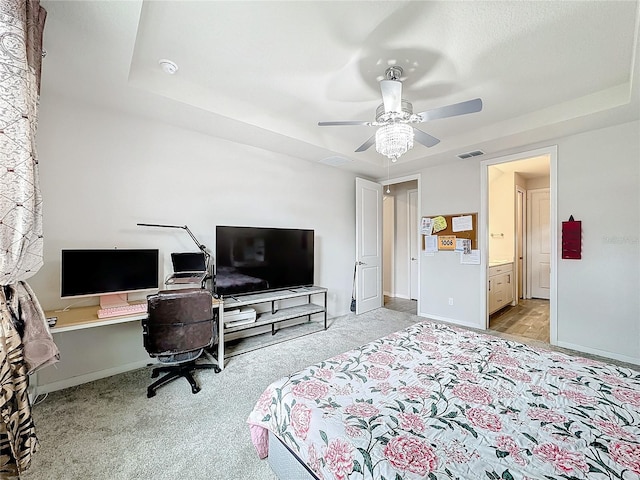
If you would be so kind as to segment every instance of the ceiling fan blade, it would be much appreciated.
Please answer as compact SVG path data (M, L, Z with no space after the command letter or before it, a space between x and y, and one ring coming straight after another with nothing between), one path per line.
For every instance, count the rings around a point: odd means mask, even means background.
M318 122L319 127L320 126L340 126L357 125L361 125L370 126L370 122L364 121L328 121L326 122Z
M414 134L414 139L418 142L427 147L431 147L439 143L440 140L420 130L413 128Z
M401 112L402 90L402 82L398 80L381 80L380 85L385 113L392 112Z
M372 146L375 142L375 134L374 134L366 141L359 147L354 151L357 152L361 152L366 150Z
M472 113L481 111L483 106L481 98L477 98L472 100L433 109L416 114L422 118L422 122Z

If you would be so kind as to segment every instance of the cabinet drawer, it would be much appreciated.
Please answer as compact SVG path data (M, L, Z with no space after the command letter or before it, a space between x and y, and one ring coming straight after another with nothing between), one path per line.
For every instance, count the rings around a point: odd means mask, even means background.
M510 263L508 264L493 266L489 267L488 274L490 276L499 275L505 273L512 272L513 270L513 265L514 264Z

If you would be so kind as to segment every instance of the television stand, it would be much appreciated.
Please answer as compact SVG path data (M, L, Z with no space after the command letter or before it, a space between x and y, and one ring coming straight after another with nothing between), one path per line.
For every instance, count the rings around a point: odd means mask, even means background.
M324 329L327 330L327 288L315 286L309 287L300 287L277 291L222 297L222 306L219 310L219 332L217 360L220 368L224 369L224 342L225 334L251 329L271 324L271 334L276 335L275 324L285 321L306 316L311 320L311 315L324 313ZM271 310L257 314L255 322L231 326L226 329L224 323L224 310L236 309L240 307L260 304L271 302ZM307 296L307 303L303 304L278 308L275 302ZM323 304L321 305L312 302L312 295L323 295Z

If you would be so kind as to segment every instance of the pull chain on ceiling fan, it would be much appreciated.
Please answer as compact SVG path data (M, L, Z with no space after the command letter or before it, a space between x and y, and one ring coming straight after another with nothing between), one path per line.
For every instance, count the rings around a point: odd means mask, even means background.
M437 144L440 140L412 126L412 124L422 123L433 120L478 112L482 110L482 100L479 98L414 114L412 104L402 98L402 83L401 78L403 71L400 66L391 66L386 69L384 79L379 82L383 101L376 111L375 121L333 121L319 122L318 126L372 126L379 127L375 134L365 141L355 152L365 151L375 143L377 151L394 162L414 146L414 140L427 147L431 147Z
M388 157L387 162L387 172L388 174L386 192L388 194L392 193L390 191L390 169L389 171L390 165L390 160Z

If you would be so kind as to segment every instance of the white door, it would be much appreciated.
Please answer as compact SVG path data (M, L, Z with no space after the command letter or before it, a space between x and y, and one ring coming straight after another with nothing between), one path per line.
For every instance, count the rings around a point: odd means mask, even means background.
M550 299L550 282L551 278L550 253L551 248L550 233L550 201L549 188L528 191L528 197L527 202L530 213L529 236L530 240L529 259L530 259L531 297L535 298Z
M356 178L356 258L357 270L356 293L356 315L381 307L383 303L382 286L382 185L360 178Z
M409 249L409 260L410 264L409 269L410 275L409 284L410 300L417 300L418 296L418 214L417 210L418 202L418 190L408 190L408 227Z

